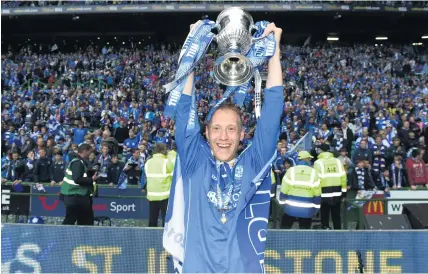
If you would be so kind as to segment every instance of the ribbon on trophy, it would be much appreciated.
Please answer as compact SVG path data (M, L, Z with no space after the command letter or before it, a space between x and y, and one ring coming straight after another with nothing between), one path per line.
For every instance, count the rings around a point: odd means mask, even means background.
M192 30L188 35L180 53L178 62L179 66L178 70L173 81L164 86L166 94L170 92L164 113L165 117L175 118L177 104L181 97L184 86L190 74L204 55L215 36L211 31L215 24L212 20L202 20L197 22ZM255 23L256 32L252 35L255 40L249 51L245 56L249 59L254 69L255 93L255 113L257 118L261 116L261 86L262 80L259 71L264 62L275 54L276 47L276 43L273 33L263 38L263 33L269 22L265 21ZM246 97L247 92L251 85L251 79L247 82L238 86L228 86L222 97L210 111L207 117L209 121L216 108L233 95L235 104L241 107Z
M276 42L273 34L269 34L265 39L257 39L246 56L250 61L255 70L254 69L255 91L255 110L256 118L260 117L261 111L261 86L262 80L259 71L260 68L267 59L275 54ZM251 85L251 80L237 87L228 86L222 97L210 111L208 115L208 120L210 120L212 115L218 106L219 106L232 95L234 95L235 103L240 107L241 107L245 99L247 92ZM263 33L269 22L265 21L262 21L255 24L257 30L253 36L253 38L262 38Z
M215 35L211 31L215 23L207 19L198 21L188 35L182 48L178 59L179 66L173 81L165 85L164 86L166 93L170 93L167 102L164 113L165 118L166 117L174 118L176 112L177 104L180 99L186 82L190 74L196 66L201 58L205 53Z

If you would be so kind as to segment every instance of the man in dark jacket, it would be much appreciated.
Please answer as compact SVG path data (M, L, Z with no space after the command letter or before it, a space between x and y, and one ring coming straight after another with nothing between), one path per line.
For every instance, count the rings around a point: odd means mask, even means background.
M129 130L126 126L126 124L125 120L121 120L120 123L120 127L116 129L114 136L118 143L123 144L126 139L129 138Z
M424 130L424 135L423 133L425 144L425 146L428 147L428 126L426 126Z
M394 137L393 140L393 144L387 149L386 158L386 166L390 166L393 162L395 156L401 156L402 160L406 158L406 154L404 149L400 144L400 140L398 137Z
M352 149L352 144L354 139L354 135L352 131L348 126L348 125L345 121L341 123L341 130L343 134L344 143L344 147L347 149L348 155L351 155Z
M424 146L425 152L423 156L423 160L428 166L428 126L425 126L424 130L423 131L423 135L425 144Z
M14 150L12 153L12 159L8 167L7 172L7 176L6 176L8 180L13 182L14 183L20 183L22 182L25 169L23 160L19 159L20 154L18 150Z
M110 186L113 186L118 184L119 178L124 166L124 163L119 161L117 154L112 156L112 161L110 164L108 168L107 175L108 181Z
M406 151L408 151L412 148L418 148L419 146L419 142L418 138L416 138L415 132L411 131L410 133L409 131L408 141L406 149Z
M34 179L36 183L49 182L50 182L50 169L52 162L50 159L46 157L46 151L44 148L40 148L38 152L39 152L40 158L36 161L34 169Z
M408 148L409 146L408 139L409 141L409 133L411 132L410 127L410 125L408 121L406 121L403 123L403 127L398 131L398 135L401 141L405 148Z
M35 160L34 151L30 150L27 154L26 160L25 158L24 162L25 164L24 179L22 179L26 182L33 182L34 180L34 168L35 162L38 160Z
M361 140L360 145L360 147L356 149L352 158L352 159L354 163L355 159L359 158L361 159L372 160L373 156L373 154L371 150L367 147L368 145L366 140Z
M375 186L370 170L367 168L365 168L365 162L364 158L360 157L356 157L356 166L354 170L350 173L348 183L348 190L352 189L357 191L360 190L372 190Z
M54 162L51 166L50 174L51 180L51 186L54 186L56 182L57 183L60 185L61 185L65 174L65 170L66 166L65 163L62 158L63 155L62 152L57 152L55 156L55 158Z
M92 207L92 194L96 195L96 186L95 182L97 178L96 174L88 178L86 173L88 168L86 163L92 150L91 146L87 144L81 144L78 148L77 157L72 160L68 166L63 182L60 193L62 194L66 211L66 215L63 224L68 225L74 225L77 220L77 225L93 225L94 219L94 215Z

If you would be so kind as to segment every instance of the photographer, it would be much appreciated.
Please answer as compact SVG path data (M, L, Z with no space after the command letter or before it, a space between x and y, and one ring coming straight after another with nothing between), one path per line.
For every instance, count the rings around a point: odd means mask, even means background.
M128 179L128 184L134 185L138 185L140 181L142 174L142 163L140 163L140 150L137 148L132 150L132 156L127 162L124 168L126 174Z

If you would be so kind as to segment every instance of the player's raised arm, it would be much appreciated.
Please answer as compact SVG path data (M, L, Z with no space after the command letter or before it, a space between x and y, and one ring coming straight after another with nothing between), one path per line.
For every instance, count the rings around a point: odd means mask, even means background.
M264 98L261 115L257 123L253 145L250 149L252 152L254 161L254 168L259 169L265 166L268 161L272 158L274 154L279 133L281 114L282 116L284 102L282 72L280 61L280 42L282 31L282 29L276 27L274 23L270 23L265 30L265 35L274 32L276 43L276 48L275 55L270 58L268 65L268 77L265 90L263 94Z
M192 93L194 89L194 71L187 78L181 98L177 104L176 121L176 127L175 138L178 152L181 162L184 167L183 172L190 172L194 164L198 162L199 157L206 154L201 152L202 146L200 145L204 143L202 136L200 134L200 128L197 113L192 113L191 109L192 103ZM191 31L193 27L191 24Z
M280 41L282 33L282 29L277 27L276 27L274 23L270 23L265 29L264 36L266 36L273 31L276 42L276 48L274 56L271 57L268 62L268 73L266 85L266 88L270 89L269 88L277 86L282 86L283 84L282 74L282 70L280 62Z

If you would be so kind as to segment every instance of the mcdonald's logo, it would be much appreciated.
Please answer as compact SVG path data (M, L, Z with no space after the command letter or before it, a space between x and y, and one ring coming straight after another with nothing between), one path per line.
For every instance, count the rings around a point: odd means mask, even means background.
M384 213L384 206L382 201L369 201L367 204L367 210L366 214L369 215L383 215Z

